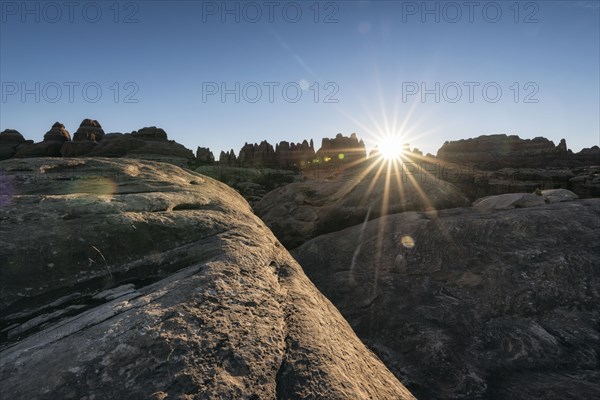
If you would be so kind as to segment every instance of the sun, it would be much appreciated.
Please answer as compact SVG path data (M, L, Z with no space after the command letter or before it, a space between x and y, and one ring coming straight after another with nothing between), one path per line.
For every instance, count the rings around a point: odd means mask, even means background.
M378 146L379 152L382 158L386 160L396 160L400 159L403 153L403 145L400 136L396 135L389 135L384 137L379 141Z

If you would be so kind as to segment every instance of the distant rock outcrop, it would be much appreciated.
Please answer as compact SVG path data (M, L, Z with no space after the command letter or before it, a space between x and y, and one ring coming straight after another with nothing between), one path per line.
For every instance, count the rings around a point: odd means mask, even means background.
M63 124L57 121L44 136L42 142L35 143L29 146L26 146L19 149L14 156L18 158L43 157L61 157L61 149L64 143L70 143L71 139L70 135Z
M227 152L221 151L219 159L219 164L229 166L236 166L237 164L237 158L232 148L229 152Z
M297 170L305 167L315 159L315 152L313 142L305 140L300 143L290 143L286 141L282 141L273 148L271 144L264 140L258 144L245 143L239 152L237 157L232 149L230 152L221 152L219 159L220 164L228 166L232 166L262 168L275 168L292 169Z
M196 153L196 160L203 163L207 163L210 164L215 162L215 159L213 154L210 150L209 148L202 147L198 147Z
M436 157L449 162L468 164L473 164L478 168L485 170L490 170L508 167L534 168L553 167L562 167L600 164L600 149L596 146L576 154L567 149L566 141L562 139L559 145L555 146L553 142L543 137L537 137L533 139L522 139L516 135L495 134L497 135L483 135L476 138L447 142L439 149Z
M275 151L272 145L265 140L264 140L259 144L251 144L245 143L238 155L237 160L240 166L257 166L272 167L276 166L276 160Z
M104 136L103 140L85 156L96 157L123 157L167 162L173 164L181 166L186 166L188 162L194 159L194 153L180 144L168 139L166 132L163 129L155 127L146 127L128 134L112 133L108 135Z
M105 134L100 124L97 120L85 119L81 122L80 126L73 136L73 141L80 141L87 140L97 142L101 141Z
M415 400L413 396L360 341L334 306L315 288L299 266L234 189L212 179L168 164L128 159L85 159L13 159L2 162L3 180L12 190L0 202L0 251L3 260L0 270L0 331L2 335L0 354L0 398L15 400L44 399L329 399Z
M311 163L328 162L332 164L341 164L354 165L367 157L364 142L353 133L350 137L344 137L341 133L332 139L324 138L322 142L322 148L315 152L313 140L305 140L300 143L290 143L286 141L282 141L274 147L265 140L258 144L245 143L236 158L232 150L228 153L222 152L218 162L228 166L243 166L292 169L297 170L307 168Z
M29 145L17 131L8 130L0 134L0 159L16 158L43 157L124 157L168 162L180 166L187 166L190 161L194 160L194 153L182 145L172 140L168 140L167 134L163 129L155 127L146 127L128 134L115 133L105 134L98 121L91 119L84 119L71 142L70 134L61 123L56 122L44 136L43 142Z
M16 130L12 129L6 129L0 133L0 161L11 158L22 148L27 146L33 144L33 140L25 140L21 133Z
M600 199L586 199L495 211L482 211L471 208L443 210L436 213L408 212L387 216L353 227L315 238L292 252L316 286L337 306L363 340L419 399L473 399L552 400L600 398L600 325L600 285L598 239L600 232ZM563 192L547 192L545 197L565 200L573 195Z
M600 197L600 166L592 166L573 171L577 174L568 180L571 190L581 197Z
M571 154L571 158L583 166L600 166L600 147L596 145L589 148L583 148L580 152Z
M293 168L295 169L304 167L315 159L316 154L314 148L313 140L311 138L310 143L305 140L301 143L290 143L286 141L283 141L276 145L275 151L276 159L278 166L282 168Z
M316 156L321 159L330 159L336 162L342 162L350 164L362 161L366 158L366 150L365 145L361 138L360 142L355 133L352 133L350 137L346 137L339 133L333 139L323 138L321 148L317 151Z
M149 141L167 141L168 139L167 134L162 128L158 128L154 126L150 126L152 127L147 127L140 129L137 131L133 131L131 134L132 137Z
M69 133L65 128L63 124L59 122L55 122L52 127L44 136L43 140L44 142L51 141L55 141L62 142L71 141L71 137Z

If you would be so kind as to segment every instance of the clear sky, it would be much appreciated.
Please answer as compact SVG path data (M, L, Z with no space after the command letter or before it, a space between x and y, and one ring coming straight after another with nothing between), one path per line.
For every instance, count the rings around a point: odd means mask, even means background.
M444 141L495 133L517 134L525 139L543 135L557 143L563 137L574 152L600 143L600 1L460 1L456 2L416 1L259 1L255 2L217 1L28 1L0 1L0 79L2 83L0 129L15 128L27 138L39 141L55 121L63 122L73 135L83 118L96 118L107 132L127 132L151 125L162 127L175 140L194 150L199 146L209 146L217 157L220 150L233 148L236 152L247 142L314 139L318 148L321 138L356 132L371 148L383 133L402 134L412 146L434 154Z

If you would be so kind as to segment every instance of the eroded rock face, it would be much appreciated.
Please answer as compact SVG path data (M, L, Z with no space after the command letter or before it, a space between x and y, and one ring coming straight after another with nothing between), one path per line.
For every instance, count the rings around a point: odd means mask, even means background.
M23 146L24 145L15 146L15 152L12 156L19 158L46 157L61 157L61 148L63 144L71 140L69 132L65 128L63 124L56 122L49 131L45 134L42 142L34 143Z
M474 164L478 168L485 170L491 170L509 167L532 168L559 167L568 167L600 164L600 149L596 146L575 154L568 150L566 142L563 138L559 144L555 146L553 142L543 137L537 137L533 139L522 139L516 135L495 134L497 135L483 135L476 138L447 142L438 150L437 158L450 162Z
M194 159L194 153L177 142L168 139L166 132L163 129L154 127L146 127L128 134L112 133L102 136L102 140L98 143L91 140L83 140L67 144L61 149L63 156L77 157L81 156L94 157L123 157L166 162L181 166L187 166L188 162Z
M232 148L229 152L221 151L219 158L219 164L229 166L233 166L237 165L237 158Z
M600 397L600 374L598 370L600 341L600 277L598 269L600 262L597 240L600 235L600 199L585 199L498 211L479 211L470 207L436 212L409 212L383 217L358 226L315 238L292 252L309 277L340 310L358 334L419 399L591 399ZM559 195L565 192L551 192L546 195Z
M133 137L151 141L167 141L167 134L162 128L158 128L154 126L150 127L146 127L139 130L131 133Z
M0 249L4 258L0 270L0 310L3 340L0 355L0 397L13 399L112 398L289 399L414 399L372 353L361 343L335 308L318 292L299 267L237 193L222 183L168 164L128 159L82 159L15 159L1 162L4 191L0 203Z
M343 136L341 133L338 133L335 138L331 139L327 138L323 138L321 148L317 151L316 156L321 159L325 158L329 158L336 162L342 162L351 164L363 161L366 157L366 150L365 145L361 138L360 142L354 132L348 137Z
M326 159L332 163L348 165L356 165L365 161L366 157L366 151L364 142L358 139L355 132L348 137L338 134L333 138L323 138L321 150L315 152L313 140L305 140L300 143L290 143L284 140L274 147L266 141L256 144L247 143L241 148L237 157L233 151L220 153L219 163L229 166L264 167L274 167L298 170L307 168L316 160L322 161Z
M289 250L321 234L337 231L361 223L366 219L373 219L383 215L412 210L443 209L470 205L470 203L451 183L430 177L422 180L408 177L402 171L392 168L388 170L383 164L382 168L376 167L367 172L366 168L348 169L334 179L319 179L290 184L272 191L254 206L256 212Z
M69 133L63 124L59 122L55 122L52 127L44 136L43 141L46 142L51 141L55 141L62 142L71 141L71 137Z
M215 159L213 153L211 152L209 148L202 147L198 147L196 153L196 160L200 162L205 163L211 164L215 162Z
M81 122L80 126L73 136L73 140L76 141L88 140L89 141L100 142L103 138L105 134L100 124L97 120L85 119Z
M600 166L583 167L511 168L504 168L488 171L477 169L472 165L461 163L450 163L434 159L428 158L418 164L420 171L442 171L437 176L454 184L468 197L472 200L486 196L512 193L533 192L537 190L568 189L582 198L600 197L600 180L595 178L599 177Z
M278 166L282 168L292 168L297 169L305 166L314 160L316 156L313 141L311 138L310 143L305 140L301 143L290 143L286 141L283 141L276 145L275 152Z
M64 143L61 148L60 151L62 157L81 157L86 155L90 153L95 149L98 144L97 142L89 140L82 140L80 141L69 141Z
M6 159L13 157L17 153L20 148L33 144L32 140L26 141L21 133L16 130L12 129L6 129L0 133L0 161Z
M246 143L241 149L237 158L238 163L242 166L259 166L272 167L276 165L276 159L274 147L266 141L262 141L260 144L252 144Z
M61 141L56 141L44 141L36 143L31 144L26 146L19 146L15 154L14 153L14 157L19 158L25 158L48 157L61 157L61 148L65 142Z
M572 177L569 181L572 190L582 197L600 197L600 166L592 166L594 167L583 168L577 171L577 176Z
M0 143L21 143L25 141L25 140L21 133L16 130L12 129L5 129L4 131L0 132Z

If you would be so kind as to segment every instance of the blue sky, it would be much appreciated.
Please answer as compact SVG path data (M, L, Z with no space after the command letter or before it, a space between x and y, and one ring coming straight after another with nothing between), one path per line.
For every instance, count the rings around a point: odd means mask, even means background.
M600 1L540 1L452 2L362 1L228 2L175 1L17 2L1 0L0 79L2 83L0 129L15 128L27 138L39 141L55 121L63 122L72 134L85 117L99 120L106 132L126 132L153 125L164 128L171 138L195 150L197 146L209 146L214 153L232 148L237 152L245 142L314 139L317 146L322 138L355 132L371 147L383 133L401 134L410 145L434 154L444 141L495 133L517 134L525 139L543 135L557 143L563 137L574 152L600 143Z

